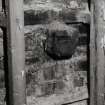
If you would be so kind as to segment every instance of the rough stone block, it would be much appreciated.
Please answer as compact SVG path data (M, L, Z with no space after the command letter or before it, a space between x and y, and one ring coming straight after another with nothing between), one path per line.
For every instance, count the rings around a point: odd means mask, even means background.
M49 56L53 58L54 59L66 59L71 57L74 52L78 42L78 38L79 34L77 33L79 33L78 29L71 26L67 26L67 25L63 23L58 21L56 21L52 22L49 26L48 33L45 45L45 50Z

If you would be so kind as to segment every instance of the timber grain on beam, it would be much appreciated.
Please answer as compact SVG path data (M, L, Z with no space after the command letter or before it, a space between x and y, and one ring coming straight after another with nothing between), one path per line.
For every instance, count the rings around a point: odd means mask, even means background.
M2 10L2 0L0 0L0 13Z
M25 52L24 47L25 49L24 40L24 19L23 4L23 0L7 0L6 3L6 9L7 15L6 13L7 19L7 27L3 30L4 34L3 36L4 38L4 60L5 58L4 63L5 74L6 84L6 97L7 105L26 105L26 98L25 93L26 95L25 86L25 67L24 69L25 63Z
M91 27L90 44L90 105L105 105L105 0L92 0L91 7Z

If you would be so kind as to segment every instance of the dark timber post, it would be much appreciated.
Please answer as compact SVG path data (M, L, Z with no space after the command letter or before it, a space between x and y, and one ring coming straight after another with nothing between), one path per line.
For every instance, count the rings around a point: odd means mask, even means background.
M91 5L91 27L90 44L90 87L91 85L90 90L90 105L105 105L105 0L92 0Z
M6 73L8 74L6 74L7 78L6 76L7 95L6 99L7 101L7 105L26 105L25 88L25 74L24 65L25 60L24 45L24 21L23 4L23 0L8 0L6 1L7 11L7 34L6 38L4 35L4 41L8 43L4 43L5 46L5 44L7 45L3 48L7 47L7 53L6 55L6 51L4 48L5 54L5 58L8 58L6 59L5 60L5 69L8 69ZM9 61L6 61L7 60Z

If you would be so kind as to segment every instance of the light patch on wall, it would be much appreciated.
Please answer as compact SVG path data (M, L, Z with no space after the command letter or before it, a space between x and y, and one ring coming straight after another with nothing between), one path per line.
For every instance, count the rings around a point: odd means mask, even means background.
M101 48L105 48L105 34L104 36L101 40Z
M102 4L100 4L101 6L100 7L102 8L103 18L104 22L105 20L105 2L103 0Z
M70 7L73 8L78 8L79 7L77 1L70 1Z

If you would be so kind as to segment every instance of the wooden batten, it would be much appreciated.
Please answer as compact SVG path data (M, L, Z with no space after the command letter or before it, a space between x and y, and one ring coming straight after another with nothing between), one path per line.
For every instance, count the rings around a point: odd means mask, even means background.
M95 76L96 62L96 55L95 50L96 52L95 48L96 44L95 46L95 34L94 21L94 17L93 19L94 15L93 12L94 14L94 5L92 1L91 6L91 22L90 29L91 27L90 34L90 105L96 105L95 102Z
M0 13L2 10L2 0L0 0Z
M105 7L105 1L103 0L92 0L91 7L91 27L90 44L90 105L104 105L105 103L105 49L104 51L105 47L105 18L104 14L105 8L102 7Z
M26 105L26 99L25 92L26 94L25 87L25 68L24 70L25 62L24 41L24 22L23 5L23 0L10 0L6 1L6 10L8 10L7 15L7 28L8 29L4 30L4 36L3 34L4 40L4 47L5 59L4 64L5 62L6 80L6 84L7 92L6 90L7 98L6 96L7 105Z

